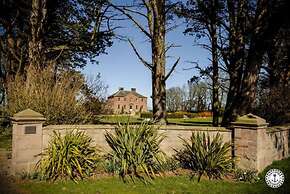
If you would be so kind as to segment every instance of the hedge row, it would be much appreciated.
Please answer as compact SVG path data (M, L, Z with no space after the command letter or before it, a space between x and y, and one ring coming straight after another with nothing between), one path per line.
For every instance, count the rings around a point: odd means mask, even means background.
M204 111L204 112L193 113L187 112L179 112L169 113L167 114L167 118L182 118L186 117L190 118L203 117L210 117L212 116L212 112L208 111ZM142 112L140 115L141 118L152 118L153 116L152 112Z

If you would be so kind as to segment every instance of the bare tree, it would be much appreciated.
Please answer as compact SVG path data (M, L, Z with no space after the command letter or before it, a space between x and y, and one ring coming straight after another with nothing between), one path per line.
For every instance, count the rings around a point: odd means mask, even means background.
M151 62L146 61L139 53L137 49L131 40L128 41L140 61L151 71L152 81L152 92L153 114L154 121L164 124L166 123L166 81L170 76L179 62L180 58L177 59L171 68L166 75L166 52L173 46L166 46L166 42L165 38L167 30L167 16L175 4L168 5L166 0L140 0L135 2L139 5L135 6L128 6L112 5L113 7L127 17L146 37L149 41L151 45ZM137 20L140 18L145 19L146 25L145 25L140 21Z
M185 102L183 97L183 93L184 91L179 87L174 87L167 89L166 94L166 98L167 110L170 112L174 112L182 110L184 103Z

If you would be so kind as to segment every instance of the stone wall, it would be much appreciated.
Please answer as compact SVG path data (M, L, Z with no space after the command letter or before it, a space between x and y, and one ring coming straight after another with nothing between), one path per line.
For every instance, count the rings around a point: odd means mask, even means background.
M261 171L267 166L271 164L275 160L280 160L289 157L289 133L290 127L278 128L268 128L268 123L263 119L257 116L252 114L248 114L238 118L236 122L233 122L233 129L234 155L237 159L237 167L245 169L252 169L256 170Z
M158 132L164 134L165 138L161 145L161 149L169 156L175 153L173 149L178 149L182 147L182 142L179 137L189 139L192 133L201 132L208 132L212 137L218 133L221 134L224 142L232 142L234 148L232 151L233 156L237 158L237 168L252 169L261 171L274 160L278 160L289 157L289 133L290 127L278 128L269 128L265 120L257 116L251 114L247 114L237 119L232 125L232 129L230 130L220 127L201 127L191 126L169 125L160 127ZM42 115L29 109L16 114L12 118L13 123L12 150L12 174L22 173L24 171L28 171L32 170L37 162L40 158L40 153L47 147L52 134L54 130L58 131L63 135L69 130L75 129L85 131L93 139L95 144L100 147L105 151L110 151L105 139L104 134L108 131L113 131L116 126L110 125L52 125L44 127L41 124L46 120Z
M157 131L162 134L166 136L164 140L161 144L161 150L165 152L169 156L175 153L174 152L173 148L177 149L181 147L182 143L179 137L186 138L184 139L189 139L193 131L194 132L208 132L210 135L212 137L218 133L222 135L223 140L226 142L231 142L231 131L221 127L202 127L186 126L170 125L166 125L168 126L163 126ZM51 125L43 128L43 149L47 147L50 137L54 130L58 131L62 134L66 134L66 131L75 129L79 130L84 131L93 139L95 144L101 147L104 151L109 151L109 148L105 140L104 133L105 135L106 131L110 132L114 129L114 125Z
M268 128L265 133L265 130L264 132L259 134L260 142L258 145L258 151L259 149L258 156L258 167L259 169L263 169L267 166L272 163L273 160L280 160L284 158L289 157L289 127L274 127L272 128Z

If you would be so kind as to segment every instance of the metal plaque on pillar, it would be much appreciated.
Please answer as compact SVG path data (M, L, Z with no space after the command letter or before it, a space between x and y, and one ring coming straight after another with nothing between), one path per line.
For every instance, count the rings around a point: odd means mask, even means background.
M25 134L36 134L36 126L25 126Z

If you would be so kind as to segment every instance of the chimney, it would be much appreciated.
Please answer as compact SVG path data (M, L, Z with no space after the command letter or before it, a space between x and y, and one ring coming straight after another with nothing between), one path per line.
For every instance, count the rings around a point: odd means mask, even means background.
M131 88L132 93L133 92L136 92L136 88Z
M119 87L119 91L123 91L125 89L123 87Z

